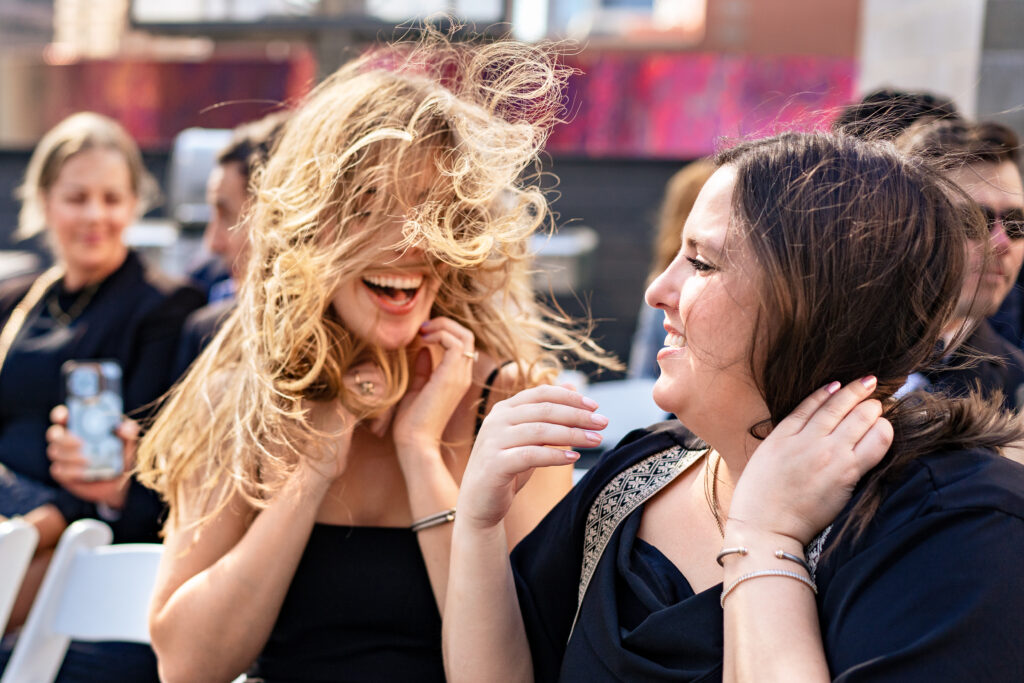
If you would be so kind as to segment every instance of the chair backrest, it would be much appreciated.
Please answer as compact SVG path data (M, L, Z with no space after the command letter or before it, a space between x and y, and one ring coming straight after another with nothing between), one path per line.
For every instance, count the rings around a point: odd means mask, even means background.
M81 520L70 525L61 538L39 592L17 641L0 683L43 683L54 679L71 640L149 642L147 614L162 549L160 544L129 544L109 545L113 534L108 526L96 520Z
M38 542L38 533L35 527L21 519L11 519L0 522L0 635L4 631L25 574Z

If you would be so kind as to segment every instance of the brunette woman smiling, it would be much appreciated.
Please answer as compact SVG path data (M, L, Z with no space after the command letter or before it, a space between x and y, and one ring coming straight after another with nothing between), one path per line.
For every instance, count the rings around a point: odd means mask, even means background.
M936 360L937 343L959 297L970 239L985 239L985 218L962 191L921 160L901 156L891 147L839 136L788 134L743 144L724 152L682 229L682 249L647 291L647 302L664 313L666 335L653 399L701 438L674 421L635 432L600 462L507 558L500 520L530 468L566 464L574 459L547 444L582 446L603 421L594 419L596 406L575 392L550 386L527 390L495 407L482 428L460 491L445 628L446 662L450 680L627 681L1024 681L1024 580L1024 468L998 452L1022 437L1019 421L990 402L916 394L898 402L890 398L909 373Z

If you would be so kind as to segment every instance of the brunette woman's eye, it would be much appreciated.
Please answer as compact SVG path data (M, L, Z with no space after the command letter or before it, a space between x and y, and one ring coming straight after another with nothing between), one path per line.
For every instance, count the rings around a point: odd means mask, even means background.
M686 256L686 259L696 272L709 272L715 270L714 266L698 258Z

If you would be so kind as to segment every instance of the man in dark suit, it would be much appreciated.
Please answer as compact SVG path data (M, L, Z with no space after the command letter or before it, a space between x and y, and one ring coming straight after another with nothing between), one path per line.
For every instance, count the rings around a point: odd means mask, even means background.
M947 329L947 342L959 330L974 327L968 339L936 367L922 373L915 379L921 384L943 389L955 395L964 395L971 387L978 387L984 395L1002 394L1007 408L1024 407L1024 354L1015 345L998 334L987 319L997 311L1015 284L1024 258L1024 186L1019 168L1019 142L1016 134L1006 126L993 122L974 123L949 119L918 122L898 142L904 151L936 160L948 177L965 191L981 208L988 221L988 244L979 243L971 250L966 277L956 316Z

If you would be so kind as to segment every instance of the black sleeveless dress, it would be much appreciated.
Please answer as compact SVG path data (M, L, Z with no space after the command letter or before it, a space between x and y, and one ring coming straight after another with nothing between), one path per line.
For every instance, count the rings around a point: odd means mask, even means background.
M444 681L441 647L441 621L415 534L407 528L337 526L317 524L314 528L271 635L252 673L270 683L301 681Z
M415 533L404 527L358 527L315 524L270 637L249 675L270 683L385 681L391 683L445 681L441 644L441 620ZM499 367L492 371L484 383L475 431L479 429Z

